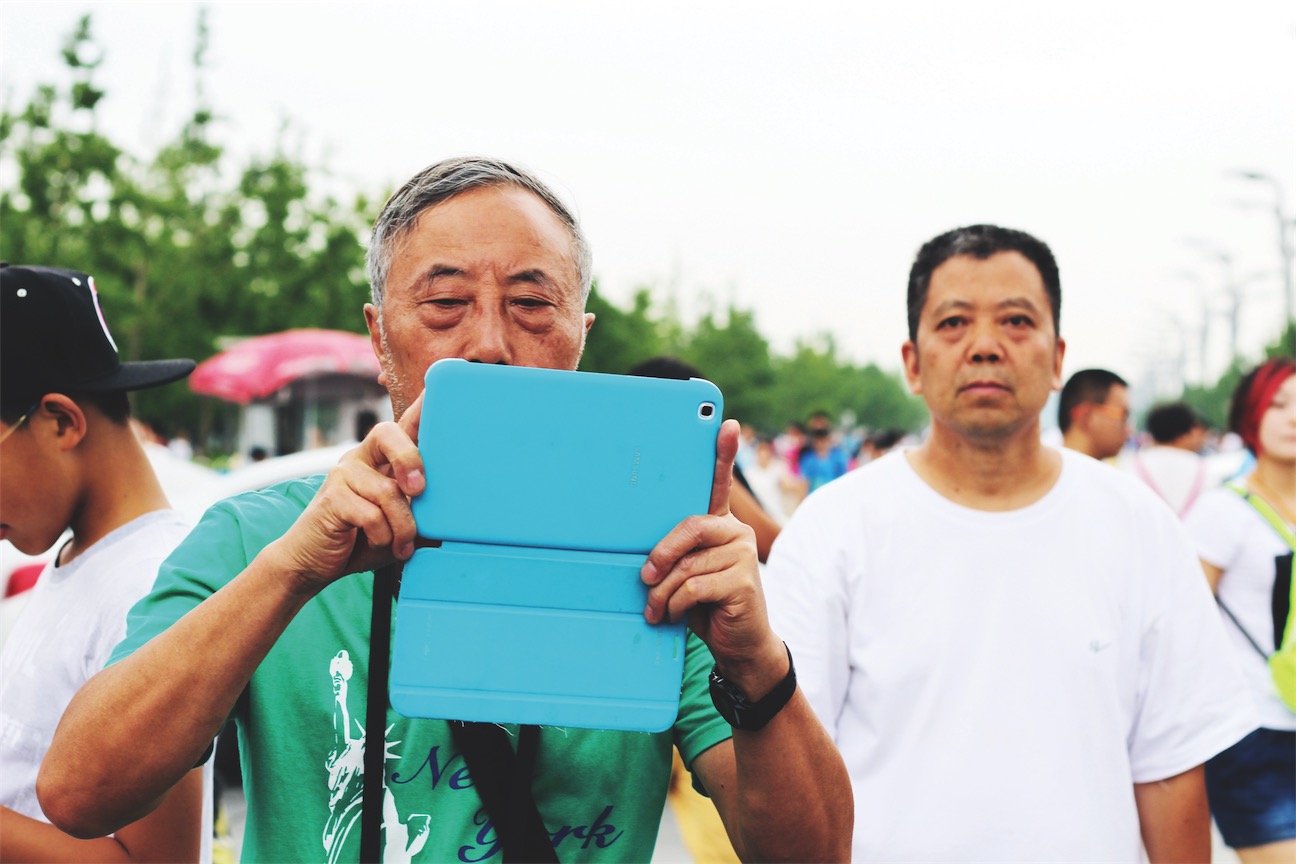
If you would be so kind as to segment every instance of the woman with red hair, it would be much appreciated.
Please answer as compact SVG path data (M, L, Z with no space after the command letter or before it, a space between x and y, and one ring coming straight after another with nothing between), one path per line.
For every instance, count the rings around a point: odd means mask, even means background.
M1260 728L1207 763L1206 776L1211 811L1226 843L1236 851L1243 864L1296 861L1296 712L1280 697L1266 658L1281 646L1288 626L1296 536L1296 366L1291 359L1277 358L1263 363L1243 377L1234 393L1228 423L1256 458L1255 469L1240 482L1205 494L1186 518L1210 585L1216 595L1253 698Z

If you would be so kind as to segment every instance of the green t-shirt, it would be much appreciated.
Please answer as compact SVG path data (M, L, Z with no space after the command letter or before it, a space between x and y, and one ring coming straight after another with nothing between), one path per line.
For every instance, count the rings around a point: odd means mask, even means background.
M237 727L248 812L242 856L247 862L358 861L372 575L367 573L345 577L322 591L300 611L255 672L231 715ZM677 744L686 763L732 734L709 701L707 675L713 661L705 644L689 633L679 714L673 729L654 734L543 727L532 792L561 861L648 861L652 855L669 779L672 744ZM385 861L492 861L501 858L495 833L444 720L408 720L388 707L383 805ZM162 567L153 590L130 612L127 635L109 662L125 658L240 573L263 547L284 533L318 490L322 476L232 498L215 505ZM447 658L448 662L472 662L467 656Z

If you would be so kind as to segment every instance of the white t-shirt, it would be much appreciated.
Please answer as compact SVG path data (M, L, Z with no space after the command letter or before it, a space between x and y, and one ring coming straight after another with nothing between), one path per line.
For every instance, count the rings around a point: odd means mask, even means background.
M1222 488L1206 494L1189 515L1186 524L1202 559L1224 571L1217 586L1219 599L1266 652L1274 651L1276 644L1272 608L1278 566L1291 567L1276 560L1292 554L1290 548L1256 510L1234 491ZM1296 730L1296 715L1280 699L1266 660L1249 643L1234 623L1224 616L1224 623L1255 704L1261 727L1280 730Z
M1203 494L1224 482L1227 477L1220 469L1198 454L1181 448L1161 445L1153 445L1122 454L1117 463L1119 467L1137 477L1161 497L1181 519L1185 518Z
M855 789L854 861L918 861L1137 860L1142 852L1132 784L1168 778L1201 764L1255 727L1250 705L1184 527L1143 485L1089 457L1064 450L1062 475L1043 499L1018 511L988 512L959 507L920 480L903 452L894 452L825 487L802 504L776 542L764 580L771 622L792 651L802 689L843 753Z
M0 654L0 803L22 814L48 823L35 795L35 783L41 762L50 745L55 728L72 697L87 680L102 669L113 648L125 635L127 610L152 587L160 564L188 532L190 525L173 510L150 512L112 531L64 567L47 564ZM211 785L208 771L204 810L203 861L211 861Z
M789 511L786 505L787 493L783 487L792 479L786 462L776 457L767 466L762 467L754 458L749 466L743 467L743 474L747 481L753 494L766 512L772 518L780 525L786 522Z

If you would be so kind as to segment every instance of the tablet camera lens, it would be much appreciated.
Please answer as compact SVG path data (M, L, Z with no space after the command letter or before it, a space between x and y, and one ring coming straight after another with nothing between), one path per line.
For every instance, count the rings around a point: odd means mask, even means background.
M698 413L700 418L705 419L711 418L715 412L715 407L713 403L706 402L700 405Z

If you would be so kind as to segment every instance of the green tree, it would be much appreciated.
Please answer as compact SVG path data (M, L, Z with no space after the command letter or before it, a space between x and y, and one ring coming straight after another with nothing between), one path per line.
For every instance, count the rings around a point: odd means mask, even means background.
M1207 385L1192 385L1185 387L1179 398L1191 406L1216 429L1227 429L1228 412L1233 393L1242 376L1261 361L1282 356L1293 357L1288 347L1296 337L1296 324L1289 324L1272 342L1265 346L1261 357L1253 360L1237 357L1214 383Z
M367 296L362 247L374 201L360 192L349 201L318 193L321 172L287 147L287 124L269 153L236 166L218 141L222 122L204 90L204 66L210 35L200 11L192 58L196 81L191 112L173 138L148 158L128 154L98 132L97 109L108 96L93 81L105 57L93 37L90 17L82 18L62 47L68 80L40 86L21 109L0 111L0 160L15 183L0 189L0 252L8 261L72 267L93 274L125 360L212 356L222 335L252 336L295 327L325 327L363 331L361 307ZM587 307L598 319L581 364L585 370L622 373L649 357L671 354L696 366L725 392L727 414L772 431L819 408L872 425L916 429L926 414L895 377L873 366L860 368L842 360L830 335L799 342L791 358L773 355L752 311L732 306L685 325L670 295L657 307L651 287L639 288L626 309L609 302L594 286ZM137 393L136 414L171 429L197 430L205 403L182 386Z
M925 404L921 399L910 394L906 385L897 374L885 372L872 363L857 371L858 387L854 404L858 423L872 429L901 429L907 432L916 432L927 422L929 417Z
M147 160L132 157L97 132L96 110L105 95L92 80L104 54L94 41L89 16L82 18L62 49L69 83L41 86L22 110L0 112L0 159L12 166L17 183L0 190L0 246L7 261L68 266L93 275L124 360L190 356L199 361L213 354L220 335L256 335L304 325L363 331L362 304L367 295L361 240L370 203L360 194L348 205L312 192L313 169L278 143L269 157L253 157L245 167L233 166L215 139L219 122L201 85L209 35L200 11L193 55L196 80L193 111L173 139ZM169 428L197 429L202 401L181 385L140 392L134 396L137 416Z
M659 330L659 325L651 313L651 295L647 288L640 288L632 298L630 310L622 310L603 297L595 281L588 299L586 310L595 314L596 321L587 342L579 367L585 371L623 374L642 361L667 352Z
M775 359L774 411L764 425L769 429L781 428L789 422L806 420L814 411L826 411L839 422L844 420L872 428L896 428L915 432L926 422L927 412L921 400L910 395L900 377L871 364L862 368L838 358L836 342L830 334L822 334L813 340L799 340L792 357Z
M757 330L754 312L730 306L722 321L712 312L705 313L688 335L680 357L695 367L720 388L725 397L725 415L751 423L759 423L777 410L772 402L775 375L768 342Z
M777 358L774 363L775 379L774 396L775 416L768 416L762 426L771 430L784 427L788 422L802 422L816 411L823 410L840 417L845 396L839 374L841 365L836 355L836 344L830 335L823 334L813 340L797 340L792 356Z
M0 115L0 152L12 163L17 175L17 187L0 189L0 237L6 258L13 261L60 260L86 255L88 238L110 214L106 212L108 193L119 180L120 150L97 132L95 110L104 93L93 85L93 74L102 61L102 54L92 42L89 17L83 17L61 51L72 80L63 90L49 84L38 87L30 102L15 114L6 107ZM76 227L78 231L49 231L49 225Z

